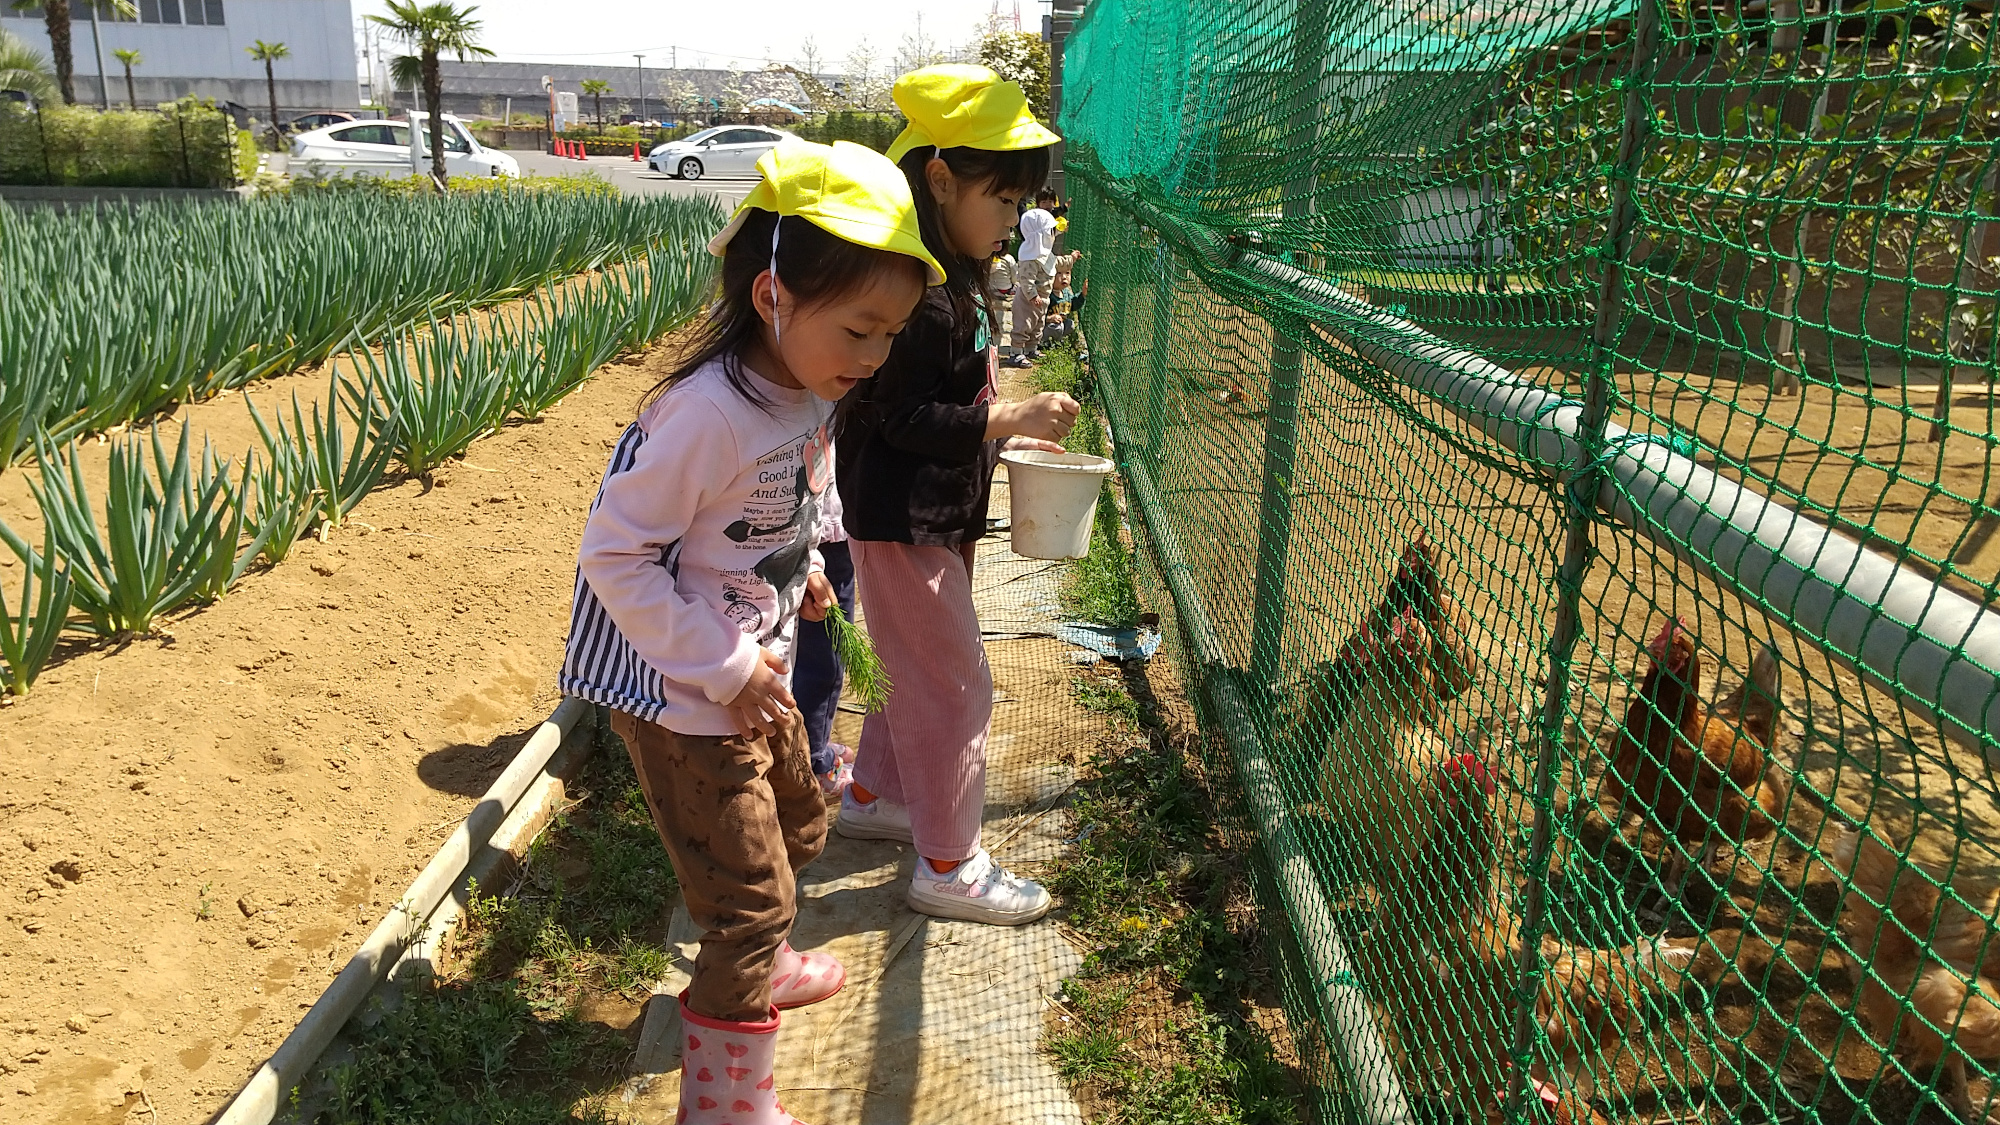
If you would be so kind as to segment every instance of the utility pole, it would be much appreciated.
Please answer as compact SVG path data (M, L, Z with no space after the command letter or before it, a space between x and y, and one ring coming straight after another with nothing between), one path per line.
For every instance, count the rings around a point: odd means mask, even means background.
M1062 79L1066 42L1075 23L1081 16L1089 0L1065 0L1052 6L1051 14L1043 18L1043 39L1050 44L1050 113L1052 121L1060 116L1063 94ZM1050 185L1065 203L1068 199L1065 173L1063 169L1064 147L1059 141L1054 147Z
M99 0L86 0L90 5L91 28L98 72L100 100L100 109L109 110L108 88L99 29Z
M639 108L639 127L643 129L647 117L646 110L646 89L644 83L643 54L635 54L638 65Z
M357 70L366 73L367 101L372 102L378 97L375 87L369 29L366 21L358 18L355 22L355 29L358 35L357 54Z

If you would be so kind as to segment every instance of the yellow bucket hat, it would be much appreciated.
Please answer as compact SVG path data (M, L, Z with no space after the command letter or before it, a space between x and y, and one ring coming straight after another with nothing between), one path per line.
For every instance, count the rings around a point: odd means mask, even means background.
M1010 151L1044 147L1060 142L1060 136L1036 120L1019 85L980 65L947 64L924 68L902 75L893 86L891 97L910 123L886 152L892 163L922 145L943 148L966 147L992 151Z
M804 218L837 237L857 245L908 255L925 264L929 286L944 282L946 272L922 242L914 201L904 174L895 165L870 148L839 140L831 146L787 138L762 156L756 165L762 177L720 232L707 243L711 253L720 257L753 208Z

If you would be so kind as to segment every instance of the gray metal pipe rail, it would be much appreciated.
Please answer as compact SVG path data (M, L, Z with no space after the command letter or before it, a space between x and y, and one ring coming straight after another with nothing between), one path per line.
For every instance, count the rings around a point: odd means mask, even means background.
M1774 622L1802 633L1830 656L1936 724L1947 738L1983 754L1992 769L2000 765L2000 615L1653 441L1612 423L1606 430L1598 508L1742 593ZM1211 272L1283 291L1322 328L1360 355L1525 458L1577 472L1585 468L1576 425L1582 406L1272 256L1233 245L1213 232L1166 213L1095 176L1092 183L1146 226L1171 237Z

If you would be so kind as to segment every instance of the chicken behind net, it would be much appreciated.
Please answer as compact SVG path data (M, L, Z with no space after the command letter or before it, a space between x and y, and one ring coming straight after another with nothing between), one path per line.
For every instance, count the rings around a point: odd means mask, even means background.
M1439 572L1435 549L1423 534L1418 534L1407 546L1380 599L1340 647L1332 660L1317 666L1314 680L1307 689L1302 722L1310 735L1323 736L1333 730L1360 691L1367 676L1368 638L1388 632L1396 620L1409 613L1428 631L1430 666L1426 673L1441 701L1450 702L1467 689L1472 683L1475 661L1466 643L1470 625L1453 600Z
M1482 762L1439 771L1442 810L1431 851L1437 886L1464 896L1447 930L1447 941L1440 953L1447 984L1491 1014L1483 1023L1490 1041L1471 1052L1484 1061L1465 1081L1476 1111L1495 1123L1503 1119L1506 1105L1505 1066L1524 932L1511 903L1504 842L1492 810L1496 790ZM1605 1122L1605 1117L1592 1103L1601 1073L1609 1068L1626 1038L1649 1030L1649 999L1677 994L1686 981L1696 947L1655 938L1609 949L1568 943L1543 934L1538 945L1544 967L1533 1016L1558 1066L1538 1062L1528 1070L1529 1095L1539 1099L1545 1112L1557 1122ZM1453 879L1444 870L1455 862L1480 867Z
M1667 899L1678 899L1691 865L1705 871L1723 840L1739 843L1770 839L1783 821L1791 793L1788 772L1772 759L1778 728L1780 666L1775 648L1763 645L1737 691L1708 708L1702 705L1703 661L1694 639L1678 620L1670 620L1649 646L1649 668L1614 739L1602 786L1625 813L1637 812L1670 841L1662 879Z
M1990 1091L1985 1112L1976 1114L1966 1068L1967 1059L2000 1060L2000 936L1995 933L1995 916L2000 907L2000 880L1990 875L1947 877L1929 865L1914 862L1859 830L1846 829L1827 852L1837 873L1847 878L1836 920L1846 944L1859 1015L1877 1044L1905 1056L1914 1079L1922 1082L1942 1061L1947 1082L1946 1097L1963 1122L2000 1124Z

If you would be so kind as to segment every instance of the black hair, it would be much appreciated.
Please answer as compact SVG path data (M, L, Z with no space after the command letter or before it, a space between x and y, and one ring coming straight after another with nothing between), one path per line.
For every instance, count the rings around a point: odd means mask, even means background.
M1060 202L1060 198L1058 194L1052 187L1045 186L1036 191L1035 196L1035 202L1038 204L1045 200Z
M642 397L641 411L651 406L660 396L710 362L721 358L726 379L745 399L767 411L772 405L743 372L740 355L757 337L764 323L751 298L755 279L772 265L772 238L783 219L774 212L753 208L725 248L716 298L703 322L682 343L671 372ZM841 239L808 220L793 217L781 229L776 255L776 271L796 309L829 303L867 290L882 276L900 270L916 277L920 284L929 281L924 263L909 255L861 245Z
M999 311L987 286L985 265L991 257L967 258L951 248L944 234L941 209L930 189L926 169L933 156L941 159L964 187L999 194L1025 194L1046 181L1050 168L1050 147L1004 151L959 147L939 150L931 146L921 146L904 155L899 164L908 181L915 200L921 234L927 248L945 268L944 296L952 303L956 334L971 335L976 297L984 303L991 334L999 335Z

